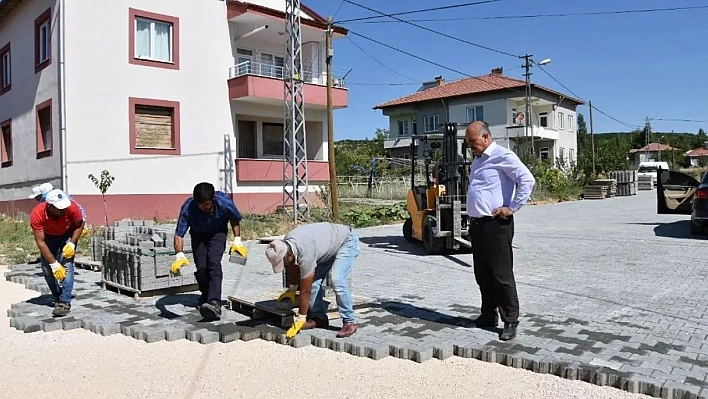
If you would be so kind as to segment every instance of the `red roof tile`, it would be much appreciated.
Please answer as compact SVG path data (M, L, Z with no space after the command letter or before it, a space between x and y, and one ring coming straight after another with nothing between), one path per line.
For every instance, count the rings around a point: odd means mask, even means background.
M673 148L667 145L656 143L650 143L648 145L638 149L633 149L629 150L629 153L646 152L650 152L669 151L673 149Z
M700 147L689 151L684 155L691 157L695 157L708 156L708 149L704 147Z
M525 81L496 74L478 76L465 78L455 81L442 83L441 85L377 105L373 109L380 109L394 106L439 99L497 91L502 90L513 90L518 89L521 96L525 96ZM583 101L539 85L532 84L532 87L557 95L563 96L567 99L578 104L584 104Z

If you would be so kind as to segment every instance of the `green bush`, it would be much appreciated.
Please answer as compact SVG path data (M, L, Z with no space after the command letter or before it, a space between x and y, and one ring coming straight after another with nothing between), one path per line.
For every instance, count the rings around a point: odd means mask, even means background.
M582 192L583 182L574 176L574 173L564 173L559 169L551 167L550 163L542 162L537 162L531 169L536 180L536 184L532 198L537 201L546 201L550 200L565 201L579 199Z

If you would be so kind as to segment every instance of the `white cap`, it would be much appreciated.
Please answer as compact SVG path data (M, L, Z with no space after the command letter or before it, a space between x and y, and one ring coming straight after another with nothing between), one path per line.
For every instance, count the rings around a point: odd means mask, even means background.
M71 201L66 193L59 189L54 189L47 193L45 200L47 204L52 205L56 208L62 210L66 209L71 205Z
M39 190L40 192L43 196L47 194L54 189L52 184L50 183L44 183L39 186Z
M42 194L40 190L40 186L33 186L32 189L32 194L27 197L30 199L36 199L37 197L42 195Z

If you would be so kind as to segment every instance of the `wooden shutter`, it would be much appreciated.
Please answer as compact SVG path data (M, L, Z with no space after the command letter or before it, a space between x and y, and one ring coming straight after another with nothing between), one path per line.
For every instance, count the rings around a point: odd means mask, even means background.
M136 105L135 112L135 148L159 148L174 149L173 108L163 107Z

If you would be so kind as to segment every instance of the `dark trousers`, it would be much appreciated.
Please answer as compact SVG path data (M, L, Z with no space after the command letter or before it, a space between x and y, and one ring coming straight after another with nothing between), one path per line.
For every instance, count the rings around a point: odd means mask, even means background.
M211 300L221 302L223 272L222 271L222 259L225 252L227 235L226 233L205 234L206 233L191 232L192 249L196 268L195 276L201 293L199 303L204 303Z
M471 219L470 232L473 248L474 274L481 293L482 303L481 314L486 317L495 317L498 308L502 322L517 322L519 314L519 305L513 269L513 261L512 242L514 234L514 223L513 216L507 219L493 218Z

